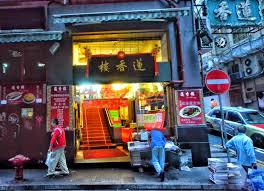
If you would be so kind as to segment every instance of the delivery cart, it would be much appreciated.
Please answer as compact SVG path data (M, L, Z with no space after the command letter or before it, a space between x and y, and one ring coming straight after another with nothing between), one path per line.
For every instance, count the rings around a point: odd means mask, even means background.
M139 172L144 172L143 167L149 167L152 165L151 160L151 150L150 146L148 142L144 142L137 141L133 142L128 142L128 148L130 156L130 161L131 167L136 168L137 168Z

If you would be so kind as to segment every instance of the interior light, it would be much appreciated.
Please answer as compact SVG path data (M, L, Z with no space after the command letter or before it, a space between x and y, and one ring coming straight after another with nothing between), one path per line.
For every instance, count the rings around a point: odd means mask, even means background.
M6 63L2 63L2 69L3 73L6 73L7 71L8 65L10 64Z
M45 67L45 64L40 62L37 62L37 66L43 68L41 67Z
M121 84L112 84L112 86L113 90L117 91L122 89L122 88Z
M163 85L161 83L157 83L158 91L160 91L158 92L163 91Z
M7 68L8 67L8 63L4 63L2 64L4 68Z

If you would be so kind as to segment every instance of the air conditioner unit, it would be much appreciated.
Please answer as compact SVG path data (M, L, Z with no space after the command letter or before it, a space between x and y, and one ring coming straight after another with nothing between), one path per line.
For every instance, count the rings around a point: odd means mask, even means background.
M261 70L261 68L258 61L259 61L256 55L254 55L246 57L241 60L244 74L245 77L249 77L253 75L258 74Z
M207 17L200 17L195 21L197 21L196 24L199 31L205 31L210 34L211 34L211 28L209 20ZM212 48L212 43L208 43L205 37L203 40L203 38L199 38L200 42L199 43L202 49L203 48Z

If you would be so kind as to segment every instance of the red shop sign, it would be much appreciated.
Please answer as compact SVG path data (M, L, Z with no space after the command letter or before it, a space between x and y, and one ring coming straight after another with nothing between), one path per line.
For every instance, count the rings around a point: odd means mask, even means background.
M22 103L27 104L42 103L46 103L46 85L44 84L18 84L14 85L6 85L0 86L0 98L1 104L20 104Z
M176 91L176 95L177 113L177 122L179 126L184 125L201 125L205 124L203 107L202 100L202 91L199 89L195 89L191 90L180 90Z
M59 121L59 126L60 126L66 129L69 129L70 121L70 101L69 86L52 86L51 89L51 95L50 99L51 107L51 112L50 116L51 120L55 118L57 118Z

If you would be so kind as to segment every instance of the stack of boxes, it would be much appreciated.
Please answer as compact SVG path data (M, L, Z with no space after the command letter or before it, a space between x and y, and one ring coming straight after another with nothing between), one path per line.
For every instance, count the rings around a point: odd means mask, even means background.
M239 184L243 183L243 180L240 173L241 167L238 165L232 163L228 163L223 160L216 158L209 158L208 161L209 179L210 180L216 184Z

